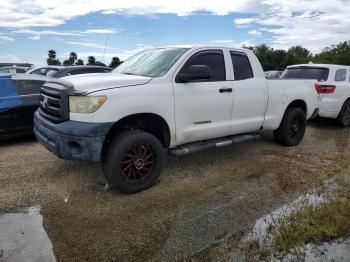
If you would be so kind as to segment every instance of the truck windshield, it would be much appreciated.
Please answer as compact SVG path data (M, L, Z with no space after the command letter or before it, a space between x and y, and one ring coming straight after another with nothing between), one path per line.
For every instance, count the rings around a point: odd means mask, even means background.
M185 52L189 50L188 48L160 48L156 49L151 49L140 53L130 58L117 67L113 72L115 73L135 75L151 77L160 77L167 73L169 70L175 63Z
M293 68L287 68L283 73L280 78L288 79L292 79L290 78L297 79L316 79L320 82L325 81L327 81L329 73L329 69L327 68L313 67L297 67Z

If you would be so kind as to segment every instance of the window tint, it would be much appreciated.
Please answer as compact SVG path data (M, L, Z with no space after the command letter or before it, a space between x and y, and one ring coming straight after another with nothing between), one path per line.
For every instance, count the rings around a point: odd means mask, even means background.
M8 69L0 69L0 74L6 74L10 73L10 70Z
M107 72L109 71L104 71L107 69L103 68L85 68L87 69L82 69L83 71L83 73L100 73Z
M347 72L346 69L340 69L336 71L335 77L335 81L344 81L346 80L346 76Z
M16 71L18 73L24 73L27 71L23 69L17 68Z
M214 50L216 51L205 51L197 53L191 57L184 67L181 71L181 72L185 72L188 67L194 65L205 65L209 67L210 69L210 79L208 80L203 80L206 81L226 81L226 77L225 64L224 59L223 52L219 50Z
M74 70L73 70L69 72L68 71L68 75L75 75L87 73L80 69L76 69Z
M45 76L47 72L47 68L39 68L41 69L37 69L31 72L31 74L35 74Z
M44 82L45 81L31 80L16 80L14 81L16 88L16 89L20 96L21 95L36 94L40 93L40 89Z
M287 68L283 73L280 78L287 79L315 79L321 82L322 81L327 81L329 73L329 69L328 68L310 67L295 67L291 68Z
M253 73L252 68L250 64L250 62L246 54L237 52L230 52L233 66L234 74L234 79L237 80L243 80L253 78Z

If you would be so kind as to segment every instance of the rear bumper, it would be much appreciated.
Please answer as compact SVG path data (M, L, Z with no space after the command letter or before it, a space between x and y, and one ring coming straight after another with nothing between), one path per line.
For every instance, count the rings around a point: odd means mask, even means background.
M311 119L316 118L318 116L319 108L316 108L310 118Z
M318 113L319 118L320 117L327 118L333 118L333 119L337 118L338 114L339 116L339 111L327 111L320 109Z
M113 123L89 123L73 121L67 121L57 124L52 123L45 119L37 112L34 114L34 133L37 139L43 146L56 155L61 158L75 160L87 160L96 162L100 161L102 149L106 134L107 134Z

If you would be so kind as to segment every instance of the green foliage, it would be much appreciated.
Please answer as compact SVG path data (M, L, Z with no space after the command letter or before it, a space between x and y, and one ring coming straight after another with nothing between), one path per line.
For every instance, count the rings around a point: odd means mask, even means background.
M94 56L90 56L88 57L88 61L87 65L95 65L96 61L95 57Z
M118 57L113 57L111 62L109 66L109 67L114 68L115 68L122 63Z
M74 65L76 62L78 58L77 54L75 52L71 52L69 58L62 63L65 65Z
M253 47L243 47L253 51L256 55L261 63L264 70L284 70L286 66L297 64L302 64L311 62L318 63L333 64L350 65L350 41L346 42L340 43L338 45L325 48L319 54L313 55L307 49L300 46L296 46L292 47L287 51L278 49L274 49L264 44Z
M50 50L48 51L48 55L47 64L50 65L61 65L61 63L56 57L56 51L52 50Z
M322 242L329 241L343 237L346 237L350 235L350 200L349 195L345 195L333 200L318 207L310 207L297 211L293 212L275 228L273 232L274 238L274 249L279 253L285 254L289 250L292 248L302 246L310 243L321 244Z
M350 65L350 41L346 41L346 42L339 43L338 45L325 48L320 54L315 55L314 59L312 60L316 63L327 63L345 65Z
M80 59L79 58L75 64L78 65L84 65L84 61Z

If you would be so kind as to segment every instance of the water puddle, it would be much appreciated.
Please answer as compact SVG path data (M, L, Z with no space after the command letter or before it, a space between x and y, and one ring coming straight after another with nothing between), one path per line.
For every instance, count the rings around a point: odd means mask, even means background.
M42 224L43 219L40 213L40 206L29 207L24 213L9 213L0 215L0 262L8 262L12 261L21 262L28 262L32 261L43 262L51 262L56 261L53 251L52 244L45 231Z
M252 232L247 235L244 239L244 241L250 241L254 240L258 241L260 245L267 245L271 244L272 240L269 236L268 230L271 225L275 224L282 218L294 211L300 210L304 207L309 206L316 206L323 203L327 200L324 195L311 194L307 194L301 196L291 203L287 204L265 216L257 220Z
M252 231L243 238L243 243L254 241L258 243L260 247L270 247L273 243L273 238L271 234L271 228L279 224L287 216L293 212L300 210L306 207L319 206L333 199L335 197L331 193L335 191L338 187L337 183L333 180L329 180L325 182L325 190L322 194L312 193L302 195L292 202L284 206L257 220ZM310 262L343 261L350 261L350 238L345 238L330 242L325 242L321 245L309 244L289 251L287 255L282 259L276 259L272 257L267 261L301 261ZM230 256L230 261L245 261L244 256L240 251L235 250ZM346 182L350 181L349 178L349 174L344 176Z
M321 245L308 244L304 247L305 253L305 262L328 262L330 261L335 262L342 261L346 262L350 261L350 238L345 239L340 239L336 241L329 243L326 242ZM297 261L297 256L289 255L282 260L284 261Z

